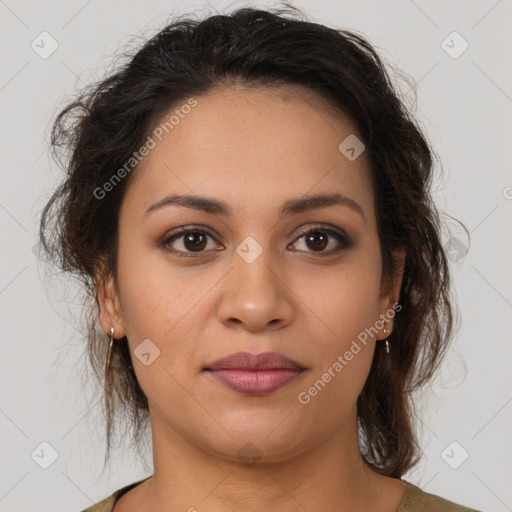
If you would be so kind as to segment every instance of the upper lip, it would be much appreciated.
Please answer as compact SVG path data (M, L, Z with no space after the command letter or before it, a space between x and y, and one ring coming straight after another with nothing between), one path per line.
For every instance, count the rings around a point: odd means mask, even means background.
M219 359L208 365L203 369L207 370L236 369L262 370L283 369L304 370L305 368L295 361L277 352L266 352L258 354L254 354L247 352L237 352Z

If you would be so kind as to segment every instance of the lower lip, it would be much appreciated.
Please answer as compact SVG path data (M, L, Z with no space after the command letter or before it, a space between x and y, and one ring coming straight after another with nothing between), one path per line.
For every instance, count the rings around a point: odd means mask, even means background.
M300 376L303 372L300 370L284 369L264 370L238 370L222 369L220 370L208 370L209 373L217 380L229 388L243 394L256 396L257 395L264 395L273 392L289 383Z

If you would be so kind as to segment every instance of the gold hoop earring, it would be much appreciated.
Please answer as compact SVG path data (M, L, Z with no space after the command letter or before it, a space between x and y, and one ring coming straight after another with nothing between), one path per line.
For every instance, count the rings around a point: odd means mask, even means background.
M114 337L114 329L112 326L110 329L110 339L107 357L106 370L107 372L109 368L110 367L112 351L114 340L113 335Z
M388 355L390 351L389 348L389 344L388 339L385 340L386 346L386 352ZM388 333L389 332L391 331L387 329L384 329L384 334Z

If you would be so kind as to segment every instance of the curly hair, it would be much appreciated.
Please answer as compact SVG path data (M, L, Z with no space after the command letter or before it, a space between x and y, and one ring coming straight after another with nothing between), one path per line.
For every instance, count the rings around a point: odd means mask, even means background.
M131 357L126 337L114 344L111 369L105 370L106 338L97 328L99 302L94 280L98 272L116 278L118 215L124 192L136 167L109 191L108 200L98 200L98 189L135 154L162 116L185 99L206 94L215 87L233 84L255 87L298 86L318 93L331 106L354 123L366 147L370 167L382 261L382 279L391 279L397 271L391 252L402 247L407 251L399 299L402 309L393 319L391 354L384 354L382 344L376 346L369 375L357 402L360 453L372 470L397 479L421 460L415 425L415 405L411 394L433 378L453 335L455 314L447 258L441 242L441 223L430 190L436 156L401 93L397 91L382 59L368 41L355 31L335 29L307 20L297 8L285 3L283 7L269 11L245 7L225 15L216 14L202 20L189 16L177 18L138 48L124 54L128 60L106 78L83 89L58 115L52 126L50 148L67 172L64 180L43 209L40 226L41 246L63 271L72 273L84 284L91 311L87 316L87 353L104 395L108 460L116 412L127 413L134 441L138 441L149 415L148 403L131 366Z

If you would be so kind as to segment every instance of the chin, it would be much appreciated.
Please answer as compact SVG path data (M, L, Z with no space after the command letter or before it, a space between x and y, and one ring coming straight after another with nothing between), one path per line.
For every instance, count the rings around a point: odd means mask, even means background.
M265 463L278 463L294 458L315 445L314 436L310 439L294 435L290 432L283 434L283 430L273 429L276 425L271 428L266 427L259 431L253 427L244 431L233 430L226 428L229 434L224 431L221 437L217 436L213 439L203 438L204 449L215 456L230 461L240 462L247 466Z

